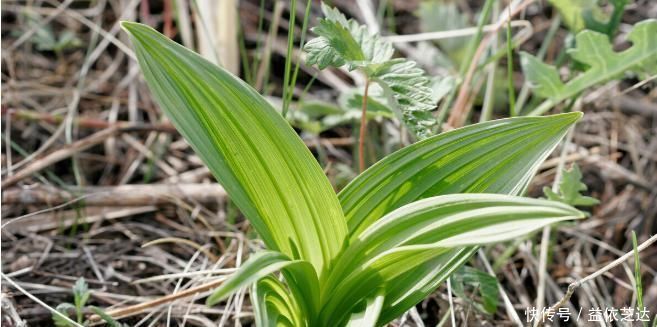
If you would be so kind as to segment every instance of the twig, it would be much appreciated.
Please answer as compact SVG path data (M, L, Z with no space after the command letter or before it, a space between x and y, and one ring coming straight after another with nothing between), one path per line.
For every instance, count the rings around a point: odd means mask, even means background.
M470 83L471 83L480 58L483 54L493 35L495 33L509 20L529 5L535 1L533 0L526 0L516 8L506 17L497 23L486 37L479 45L473 57L469 68L460 89L451 114L449 115L448 123L451 127L456 128L462 126L467 115L467 104L471 96L470 91Z
M567 291L561 299L554 304L547 310L543 314L541 321L544 322L549 312L555 312L560 307L570 300L575 290L583 284L600 276L619 265L628 259L634 257L634 249L633 249L617 259L591 274L581 279L574 282L569 285ZM637 251L639 252L645 249L657 241L657 234L654 235L637 247Z
M52 152L44 157L33 162L11 176L6 177L0 186L3 188L13 185L25 178L57 162L67 158L77 153L87 149L102 142L119 131L119 128L109 128L93 134L86 138L77 141L58 150Z
M179 243L191 246L192 247L206 255L211 261L215 262L219 261L219 257L218 257L208 250L199 244L193 241L181 238L175 237L165 237L148 242L143 244L142 248L148 247L154 245L166 243Z
M477 28L475 27L470 27L466 28L444 31L430 32L411 34L386 36L382 36L381 39L389 42L396 43L419 42L424 41L432 41L453 38L469 36L476 34ZM526 20L514 20L510 22L511 27L518 27L520 26L525 27L531 24ZM498 24L489 24L482 27L483 32L493 32L497 29Z
M220 184L184 183L182 184L136 184L113 186L99 186L77 187L65 190L50 186L39 186L32 188L15 188L3 190L2 199L3 204L13 204L32 205L36 204L53 205L64 204L84 199L84 206L131 206L158 205L170 203L172 198L185 200L190 199L196 202L205 203L212 203L225 198L227 194ZM76 196L83 193L84 197L76 198Z
M168 295L149 301L135 305L106 311L107 314L115 318L122 318L135 315L140 313L147 309L159 306L163 304L172 302L179 299L195 295L199 293L207 291L217 287L225 281L225 278L219 278L217 280L195 287L173 294ZM99 321L100 317L97 315L92 315L89 321Z
M272 23L265 43L265 48L263 54L262 60L258 68L255 85L255 90L260 90L267 87L266 75L268 75L270 67L271 51L272 53L273 44L277 38L279 25L284 6L283 1L276 1L274 7Z
M175 127L169 123L143 124L137 124L126 121L120 121L112 122L100 119L83 117L78 117L73 120L74 125L82 128L93 129L120 128L124 128L128 127L133 129L155 131L171 133L176 133ZM53 124L58 124L63 122L67 118L61 115L54 115L46 113L42 113L30 110L16 109L9 109L5 111L3 107L2 114L10 116L13 118L34 121L41 121Z

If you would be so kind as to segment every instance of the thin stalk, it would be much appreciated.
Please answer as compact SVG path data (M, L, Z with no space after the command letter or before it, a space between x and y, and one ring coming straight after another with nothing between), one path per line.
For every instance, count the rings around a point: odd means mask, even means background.
M283 117L286 117L289 106L289 101L291 98L290 94L293 90L294 86L290 84L290 78L292 66L292 56L294 41L294 35L296 12L296 0L292 0L290 3L289 14L288 37L287 50L286 55L284 76L283 89L283 104L282 113Z
M306 9L304 15L304 19L302 25L299 47L302 49L304 45L307 31L307 26L310 14L311 4L312 6L312 1L308 0L306 5ZM290 83L292 91L296 85L297 78L300 67L301 60L297 60L292 76ZM293 92L289 92L287 101L288 105L290 104L293 96ZM285 113L284 116L285 118Z
M478 21L477 28L474 37L470 41L466 54L465 58L461 64L459 71L459 76L464 76L474 56L477 47L481 41L484 29L485 22L489 19L493 5L497 1L487 0L484 5L484 7Z
M366 133L367 123L367 107L369 83L369 78L366 78L364 92L362 103L362 108L360 124L359 137L358 151L359 157L359 171L362 172L365 170L364 149L364 145Z
M242 29L240 25L239 49L241 59L242 67L242 75L244 76L244 80L250 85L253 86L252 74L248 60L248 55L245 43L245 37L243 27Z
M511 40L511 22L510 18L507 22L506 36L507 52L507 70L508 90L509 104L510 116L512 117L516 116L515 107L515 94L513 78L513 48ZM508 7L509 16L511 16L511 9L512 8Z
M491 118L495 100L494 92L495 86L495 77L497 66L497 60L491 62L487 70L487 75L486 87L482 109L480 118L480 122L489 121ZM489 55L493 53L495 48L498 46L498 33L496 32L492 35L491 46L489 50ZM498 20L499 14L499 3L494 3L493 13L491 19L494 22Z
M261 0L259 6L258 14L258 18L257 35L261 35L263 30L265 10L264 5L265 5L264 0ZM257 72L260 62L260 55L255 55L252 65L253 69L251 69L252 73L251 80L255 81L257 77ZM257 54L261 54L262 40L259 36L256 41L256 45L255 52Z
M643 291L641 273L640 264L640 260L637 240L636 233L632 230L632 239L634 251L634 257L635 263L634 267L635 273L635 289L636 293L637 303L639 310L644 310ZM647 327L648 323L644 321L642 326Z

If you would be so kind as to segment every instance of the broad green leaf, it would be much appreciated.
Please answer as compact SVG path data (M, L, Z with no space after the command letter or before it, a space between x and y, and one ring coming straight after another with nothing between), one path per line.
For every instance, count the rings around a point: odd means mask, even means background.
M470 266L463 266L451 276L451 283L453 292L464 301L472 304L481 311L486 313L493 314L497 311L499 291L499 287L496 277ZM481 304L476 301L471 300L471 296L465 294L467 285L470 287L480 295L481 299Z
M442 254L395 278L388 285L386 303L384 304L385 310L381 315L379 322L383 324L392 320L401 315L420 302L433 292L451 275L461 266L470 260L471 256L477 251L478 247L468 247L464 248L451 249L447 252Z
M431 134L431 127L437 123L430 112L437 106L432 90L432 82L415 62L400 58L392 59L393 49L391 44L380 39L378 35L369 33L367 27L353 20L349 20L335 8L330 8L322 3L322 7L325 17L321 19L319 25L311 30L319 36L311 40L303 47L308 54L307 63L311 65L315 64L321 69L331 66L338 67L346 65L349 70L359 69L370 79L378 84L386 91L386 95L399 113L399 117L418 138L425 138Z
M146 81L160 106L181 133L207 165L235 203L250 221L269 249L279 251L291 258L309 261L321 275L344 244L347 229L335 193L314 157L287 122L252 88L223 69L212 64L195 53L179 45L147 26L141 24L124 22L122 26L129 33Z
M304 300L299 305L303 306L304 311L308 317L313 317L319 309L319 284L313 268L308 262L300 260L291 260L282 253L274 251L262 251L255 254L242 266L207 298L206 303L210 306L214 305L221 301L231 294L241 288L249 285L268 275L283 270L286 276L287 283L298 300Z
M574 164L569 170L563 169L562 178L559 184L558 194L554 192L548 187L544 187L543 192L549 200L560 201L567 204L575 206L590 206L598 204L598 200L592 197L582 195L581 192L587 190L587 185L581 182L582 176L581 172L577 164Z
M498 120L468 126L432 137L404 148L388 156L371 167L351 182L339 195L352 239L356 237L370 225L389 212L404 205L420 199L442 194L484 192L488 193L521 194L542 162L565 134L568 128L581 117L581 113L569 113L545 117L521 117Z
M560 202L497 194L453 194L433 197L417 201L395 210L379 220L358 236L339 258L326 283L327 293L323 295L322 314L320 318L327 325L340 324L345 312L351 312L355 301L346 302L340 299L358 299L372 296L372 291L390 284L391 281L422 265L427 261L446 253L451 249L507 241L526 234L556 222L585 217L582 213L568 205Z
M267 276L252 285L250 296L254 310L256 326L260 327L281 326L288 326L292 327L299 326L304 326L304 316L295 298L291 296L287 288L277 279L271 276Z
M365 307L363 311L356 313L352 314L346 326L349 327L373 327L377 326L377 322L379 318L384 301L384 292L379 290L376 295L366 301Z
M615 52L606 35L589 30L581 31L576 37L576 47L569 51L572 58L589 67L581 74L565 83L560 80L555 68L542 63L538 59L527 53L521 53L521 63L526 77L530 85L537 89L536 95L548 98L540 106L532 111L529 115L540 115L559 102L572 97L589 88L601 83L620 76L629 71L644 70L655 71L657 66L657 19L648 19L636 24L628 36L628 40L632 42L632 48L619 52Z
M581 117L581 112L545 117L522 117L493 121L469 126L433 137L405 148L385 158L352 181L339 195L346 216L348 220L352 237L387 213L404 205L420 199L442 194L476 192L498 193L519 195L523 192L538 167L574 123ZM398 277L387 288L386 302L381 321L389 321L404 313L431 293L455 270L469 259L476 250L473 246L449 251Z

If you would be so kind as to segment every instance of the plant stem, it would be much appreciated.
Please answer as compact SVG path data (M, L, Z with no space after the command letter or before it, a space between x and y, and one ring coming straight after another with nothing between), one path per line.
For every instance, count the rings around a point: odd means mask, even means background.
M509 105L510 111L510 116L512 117L516 116L515 105L515 95L513 75L513 50L511 38L511 29L510 18L507 22L506 36L507 52L507 73ZM508 7L509 17L511 14L511 9L512 8Z
M369 79L370 78L366 79L362 103L362 108L360 124L359 137L358 149L359 161L359 171L362 172L365 170L364 149L364 145L366 133L367 123L367 115L366 117L367 109L368 94L369 84Z
M292 97L290 93L293 93L294 89L294 85L290 85L290 77L292 66L292 55L294 39L295 20L296 14L296 0L292 0L289 10L289 15L288 40L285 64L284 80L283 87L284 91L283 96L283 101L282 114L285 119L289 106L289 102Z

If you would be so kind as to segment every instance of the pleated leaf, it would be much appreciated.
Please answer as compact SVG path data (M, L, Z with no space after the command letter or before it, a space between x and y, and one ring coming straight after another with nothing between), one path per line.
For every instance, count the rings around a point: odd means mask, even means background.
M207 298L206 303L211 306L216 304L241 288L248 286L266 276L285 269L290 277L287 284L294 284L296 288L301 289L308 295L316 295L319 291L317 278L312 268L308 262L300 260L291 260L282 253L274 251L260 251L251 256L247 262L243 265ZM317 308L316 301L310 299L309 306L316 310Z
M390 211L417 200L438 195L458 193L497 193L518 195L522 193L542 162L554 148L572 125L581 117L581 113L570 113L543 117L521 117L497 120L468 126L432 137L404 148L386 157L355 178L339 195L343 210L348 223L350 236L354 238L370 225Z
M254 311L256 327L285 326L295 327L298 326L304 326L305 322L305 317L296 299L289 292L285 285L273 276L265 276L252 285L250 296Z
M122 26L129 33L147 83L159 105L224 187L232 200L249 220L270 249L279 251L291 258L309 261L321 275L343 245L347 230L338 200L328 180L310 152L295 132L267 101L248 85L223 69L212 64L193 52L179 45L147 26L141 24L124 22Z
M339 194L343 209L348 220L352 238L387 213L404 205L420 199L443 194L480 192L519 195L523 192L539 166L563 137L568 129L582 116L579 112L545 117L525 117L506 119L473 125L438 135L405 148L387 157L360 175ZM423 264L393 279L386 289L386 301L380 321L387 322L402 314L430 294L452 273L468 260L477 247L466 247L453 249L428 260Z
M356 239L339 259L327 282L327 292L323 298L324 302L321 318L325 325L340 325L347 317L344 313L353 312L355 299L367 299L373 296L373 292L387 285L392 285L391 281L422 266L427 261L447 253L452 249L511 240L556 222L584 217L583 213L572 207L561 202L497 194L453 194L424 199L402 207L388 214L373 224ZM387 312L385 306L381 312ZM353 300L344 302L345 298Z
M386 293L381 290L376 293L376 295L366 301L366 305L364 309L360 312L351 315L347 324L346 327L373 327L377 326L378 321L384 301L384 294Z

